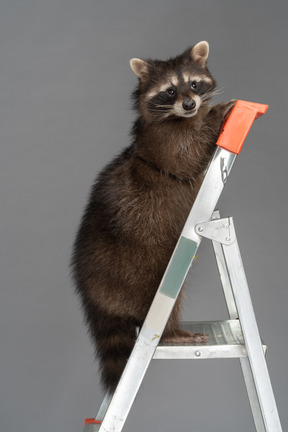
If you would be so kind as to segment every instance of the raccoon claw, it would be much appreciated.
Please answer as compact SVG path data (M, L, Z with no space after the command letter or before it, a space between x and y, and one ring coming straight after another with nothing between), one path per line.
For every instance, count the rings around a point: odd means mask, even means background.
M176 331L172 333L174 334L168 334L163 337L162 336L162 341L170 343L178 344L185 343L206 343L208 340L210 336L206 334L200 333L196 333L179 329Z
M209 340L210 336L206 334L200 333L195 333L194 332L192 341L194 342L201 343L205 343Z

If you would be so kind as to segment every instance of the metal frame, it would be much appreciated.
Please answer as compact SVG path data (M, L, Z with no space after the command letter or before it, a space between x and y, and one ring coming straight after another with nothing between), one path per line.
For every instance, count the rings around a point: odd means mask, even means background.
M213 358L239 358L245 381L257 432L282 432L281 426L266 364L263 347L260 338L237 241L232 218L220 219L220 214L214 211L237 155L218 147L206 173L202 184L159 287L118 385L114 394L106 396L96 417L101 423L89 423L85 425L84 432L121 432L127 417L152 358L188 358L192 359ZM187 274L203 237L211 239L213 244L230 320L216 323L197 323L198 327L206 324L205 333L215 334L215 325L220 332L220 342L214 337L214 343L200 346L190 345L173 347L161 343L158 348L160 339ZM223 344L223 334L227 334L228 326L233 340L227 337Z

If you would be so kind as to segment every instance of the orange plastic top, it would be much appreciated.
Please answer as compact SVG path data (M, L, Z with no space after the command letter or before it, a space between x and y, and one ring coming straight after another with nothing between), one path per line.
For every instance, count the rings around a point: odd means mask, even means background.
M268 109L268 105L261 104L239 100L236 103L229 116L224 121L216 144L220 147L225 149L235 154L239 154L248 133L255 119L261 117Z

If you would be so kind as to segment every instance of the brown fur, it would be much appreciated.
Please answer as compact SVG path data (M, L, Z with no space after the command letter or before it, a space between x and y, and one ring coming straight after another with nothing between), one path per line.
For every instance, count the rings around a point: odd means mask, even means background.
M135 341L135 328L143 323L188 214L201 184L204 170L212 155L223 118L234 102L222 103L209 108L205 96L201 97L201 105L195 115L187 118L165 115L160 111L159 117L149 110L147 94L165 81L174 70L208 77L215 88L215 83L206 66L205 50L202 45L198 59L193 48L182 55L166 62L150 61L133 62L140 80L135 96L139 116L133 129L134 143L103 170L92 189L91 195L80 226L74 247L73 266L77 289L82 298L85 314L100 362L103 386L111 392L115 389ZM178 330L178 321L181 308L181 293L169 320L164 336L172 341L199 340L199 335L189 334ZM193 91L179 91L177 102L182 98L193 97Z

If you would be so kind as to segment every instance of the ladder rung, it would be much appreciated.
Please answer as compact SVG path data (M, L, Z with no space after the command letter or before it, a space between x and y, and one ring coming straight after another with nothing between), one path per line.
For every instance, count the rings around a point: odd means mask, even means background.
M210 336L208 341L203 344L190 343L184 344L176 344L160 342L156 350L153 359L203 359L226 358L234 358L247 357L247 353L240 325L238 320L227 320L225 321L191 322L184 322L180 324L181 329L199 333L204 333ZM264 353L267 347L263 345Z

